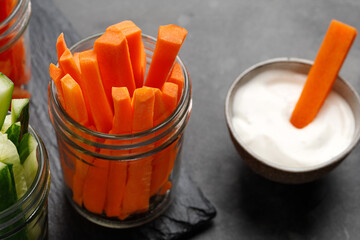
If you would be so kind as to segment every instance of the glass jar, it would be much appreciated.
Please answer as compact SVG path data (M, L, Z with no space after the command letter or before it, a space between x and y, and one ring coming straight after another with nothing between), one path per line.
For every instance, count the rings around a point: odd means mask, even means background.
M147 131L126 135L115 135L100 133L85 127L74 121L66 112L59 102L54 81L50 82L48 92L48 109L51 120L56 133L66 192L68 198L76 210L83 216L89 220L100 225L113 228L127 228L141 225L152 220L166 210L174 198L179 175L181 156L181 151L185 128L189 119L192 107L191 88L191 82L189 74L178 56L176 60L181 67L184 77L184 85L182 95L175 111L163 122ZM147 67L149 66L155 46L156 40L150 36L142 35L142 39L146 53ZM98 34L81 41L70 49L73 53L91 49L95 40L102 34Z
M0 31L0 71L12 80L15 86L13 97L17 97L19 93L18 89L28 84L31 77L31 62L29 48L29 34L27 29L31 14L31 4L30 0L2 0L2 4L0 7L4 8L5 4L12 5L9 14L3 8L0 13Z
M46 239L48 231L48 197L50 186L50 177L48 157L44 144L34 130L29 125L29 131L35 138L38 143L37 153L38 167L38 171L32 184L26 193L13 205L5 210L0 212L0 239L4 239L8 240L17 239L31 240Z

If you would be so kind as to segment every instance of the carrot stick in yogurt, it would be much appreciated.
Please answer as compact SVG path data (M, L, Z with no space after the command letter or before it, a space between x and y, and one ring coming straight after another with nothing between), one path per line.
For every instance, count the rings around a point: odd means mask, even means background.
M340 69L353 42L357 33L356 29L350 26L335 20L332 20L329 27L322 44L317 55L314 63L309 72L304 88L292 114L290 121L295 128L303 128L313 121L331 90L332 86L337 78Z

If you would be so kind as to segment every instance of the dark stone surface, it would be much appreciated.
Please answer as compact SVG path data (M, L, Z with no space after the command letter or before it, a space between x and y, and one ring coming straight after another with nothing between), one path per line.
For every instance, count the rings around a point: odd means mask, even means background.
M224 103L227 92L235 78L243 71L255 63L277 57L295 57L313 60L332 17L345 22L360 30L360 1L356 0L225 0L193 0L189 1L137 0L53 0L71 23L82 38L102 31L109 25L125 19L130 19L140 26L144 33L155 36L159 25L174 23L185 27L189 33L179 55L189 70L193 86L193 109L187 130L183 150L184 168L212 203L216 206L217 214L210 226L187 238L199 240L208 240L249 239L253 240L304 239L358 239L360 235L360 146L356 148L343 163L320 181L298 186L289 186L270 182L254 174L243 162L232 143L226 127L224 115ZM360 92L360 37L358 36L344 64L340 74ZM66 221L53 213L50 217L60 219L58 223L65 229ZM60 208L68 209L66 201L51 204ZM56 33L50 32L52 45ZM48 5L47 0L41 0L42 4ZM40 93L45 94L46 86L40 86L45 90Z
M32 81L29 87L32 94L31 109L31 124L41 137L45 144L49 155L51 172L51 189L49 197L49 239L109 239L113 238L130 239L175 239L195 233L200 229L209 224L209 221L216 215L216 211L214 207L204 196L201 191L183 169L179 182L177 197L168 210L161 216L154 221L141 227L128 230L114 230L100 227L89 222L77 214L65 197L62 187L62 175L57 150L55 134L49 119L47 109L47 88L49 80L48 73L48 67L51 62L56 62L56 51L55 46L57 36L63 31L69 46L80 40L79 36L59 10L55 6L51 0L32 0L32 17L30 25L30 31L32 58Z

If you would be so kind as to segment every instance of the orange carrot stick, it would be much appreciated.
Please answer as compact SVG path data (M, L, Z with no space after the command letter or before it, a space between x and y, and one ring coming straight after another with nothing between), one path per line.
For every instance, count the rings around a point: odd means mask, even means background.
M180 100L182 93L184 82L184 77L180 64L179 64L176 62L175 62L169 77L167 80L167 82L171 82L177 84L178 86L178 101Z
M64 53L66 49L68 49L64 38L64 34L62 32L57 39L57 41L56 45L58 61L60 62L60 59L63 54Z
M68 149L68 145L63 141L58 141L59 155L59 157L63 174L64 180L66 185L72 190L73 188L74 168L74 163L73 158L70 157L70 154Z
M63 70L64 74L68 74L82 87L81 79L81 75L80 70L77 66L76 64L73 56L69 49L65 49L59 60L59 65L62 70Z
M161 189L160 194L163 195L169 190L171 189L172 185L173 184L169 181L167 181Z
M31 94L26 90L16 86L14 86L12 97L13 99L30 98L31 98Z
M161 89L169 74L174 62L177 55L185 39L187 32L184 28L174 25L166 25L164 26L160 26L159 28L157 40L149 70L145 83L145 85L151 87L155 87Z
M132 21L124 21L117 24L111 26L106 29L106 31L110 31L121 32L126 38L128 45L130 55L131 63L132 68L134 76L136 88L140 88L143 84L144 78L142 67L143 63L142 64L143 45L141 37L141 29L135 25Z
M73 200L80 206L82 206L83 200L83 192L84 184L87 174L89 166L88 164L92 164L93 163L93 159L92 161L88 163L78 159L76 159L75 162L75 173L74 175L72 185L73 183Z
M135 94L132 100L133 112L133 124L132 129L133 133L135 133L147 130L153 127L153 112L154 108L155 96L153 90L149 88L138 88L140 89L136 89L136 96Z
M94 51L97 56L102 80L106 95L110 103L112 102L111 87L127 87L130 94L132 97L133 92L136 88L134 78L127 41L124 35L120 32L107 31L95 41L94 46Z
M136 26L131 20L124 20L124 21L114 24L110 26L105 30L108 31L121 31L121 29L125 29L124 28Z
M80 53L80 61L82 82L85 84L83 90L89 98L89 103L91 111L95 126L97 130L104 133L108 133L112 127L112 123L113 115L112 109L107 99L102 83L96 55L92 50L88 50Z
M130 134L132 130L132 108L130 95L128 89L125 87L113 87L112 90L112 95L114 106L114 116L112 132L114 134Z
M4 0L0 1L0 22L4 21L11 13L16 3L16 1L14 0ZM1 34L2 32L0 30L0 32Z
M94 213L101 214L105 207L106 196L107 184L109 165L109 161L95 158L93 163L88 169L84 184L83 195L83 203L86 209Z
M26 54L24 42L24 38L22 37L18 39L16 43L10 48L12 53L12 57L11 58L12 62L13 70L12 74L8 77L14 82L15 86L20 86L24 84L27 84L30 78L30 72L28 72L26 65Z
M170 82L165 82L163 86L162 90L164 101L167 107L171 114L175 109L176 109L178 100L178 85L175 84Z
M127 214L122 211L122 204L124 196L127 176L127 171L128 165L126 161L122 162L120 161L116 162L114 161L110 163L108 182L107 189L107 196L105 206L105 212L108 217L119 217L122 219L128 216ZM131 99L128 91L126 87L114 88L116 87L112 88L112 93L114 105L114 115L113 128L111 132L113 134L131 134L132 122L132 112ZM111 150L105 154L112 155ZM109 139L108 142L110 144L112 143Z
M68 74L67 74L62 78L61 79L61 84L63 92L65 105L66 106L65 108L68 114L77 122L84 126L87 126L88 122L88 115L85 103L83 96L82 91L78 83Z
M152 162L152 177L150 194L152 196L159 192L160 188L167 182L168 178L168 169L170 168L170 164L172 156L173 149L169 146L158 153L155 158ZM166 82L163 87L162 94L154 95L159 97L158 100L156 97L155 106L154 113L158 114L156 115L161 117L156 119L154 114L154 123L160 123L170 116L177 106L177 102L178 86L173 83ZM162 144L162 142L159 142L155 145L158 146ZM156 113L158 111L162 112L162 114ZM160 96L163 100L159 100Z
M149 206L150 190L152 166L151 165L152 157L147 157L128 162L128 178L125 190L123 205L123 212L130 214L142 212L148 210ZM132 101L133 113L132 132L135 133L144 131L153 127L153 115L155 96L152 90L148 88L139 88L134 91L134 95ZM146 149L141 149L145 151L149 150L153 146L147 146Z
M155 98L154 111L154 115L153 120L154 118L153 126L156 126L163 122L166 118L170 116L171 113L168 108L165 102L163 94L159 89L155 88L151 88L154 92Z
M89 168L92 164L94 164L95 159L94 158L90 156L75 150L71 147L68 148L69 152L69 153L67 157L71 159L75 165L75 173L73 177L72 188L73 194L73 200L80 206L82 206L83 202L83 196L85 180L86 180ZM94 152L95 151L95 147L91 147L89 150ZM91 126L89 126L89 128L95 131L96 131L95 127ZM93 142L96 139L92 139Z
M145 48L143 43L142 42L141 49L141 58L140 62L141 62L140 74L141 72L140 79L142 79L141 87L142 86L143 86L144 79L146 71L147 62Z
M78 66L80 65L76 63L76 62L72 54L69 49L66 49L60 58L59 63L60 68L63 70L64 74L69 74L80 86L82 90L86 106L88 112L89 122L90 126L93 122L93 115L91 111L90 106L89 97L87 91L85 90L86 80L87 79L83 80L81 74L81 70Z
M355 28L335 20L332 20L316 58L314 63L309 72L304 88L292 114L290 121L296 128L303 128L313 121L331 90L332 86L336 79L339 71L356 36L357 32Z
M80 72L81 75L80 60L79 56L80 58L80 56L78 52L75 52L73 55L74 60L76 65Z
M63 94L61 83L61 79L64 75L63 71L59 68L53 64L51 63L49 67L49 72L50 76L54 82L57 90L57 95L58 93L59 100L62 106L65 108L65 104Z

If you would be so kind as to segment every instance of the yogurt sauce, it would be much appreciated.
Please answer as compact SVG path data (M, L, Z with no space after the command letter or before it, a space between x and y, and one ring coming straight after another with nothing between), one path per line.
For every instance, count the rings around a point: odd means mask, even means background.
M344 99L338 94L333 91L330 93L315 120L303 129L297 129L289 121L292 111L300 95L307 76L284 70L269 70L258 75L243 86L239 88L234 97L233 110L233 117L232 121L235 131L245 145L254 153L266 160L284 167L294 168L314 166L326 161L338 154L350 144L355 131L355 121L353 113L350 107Z

